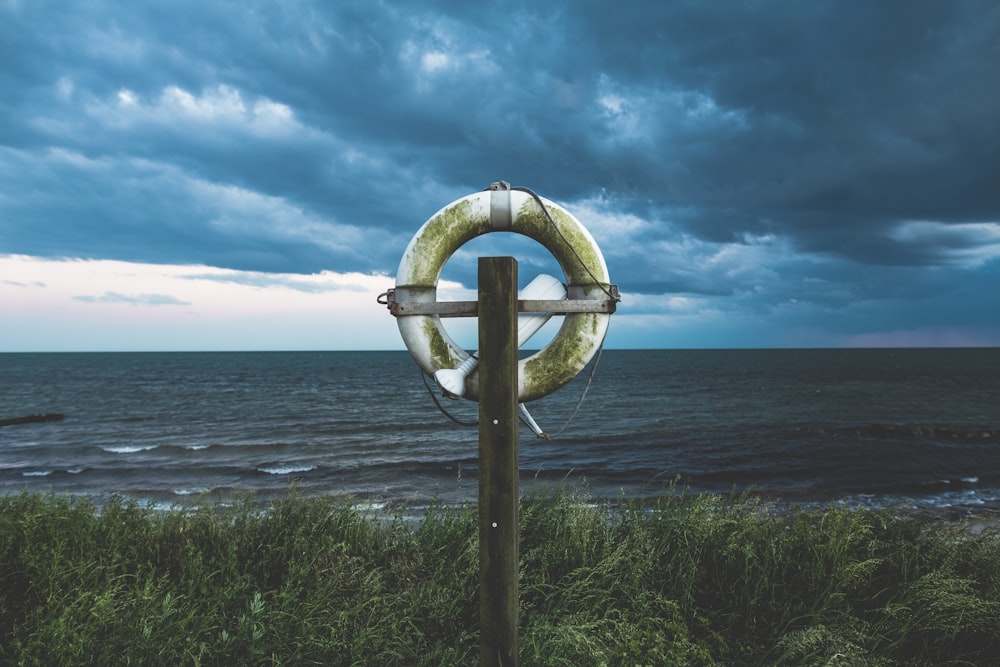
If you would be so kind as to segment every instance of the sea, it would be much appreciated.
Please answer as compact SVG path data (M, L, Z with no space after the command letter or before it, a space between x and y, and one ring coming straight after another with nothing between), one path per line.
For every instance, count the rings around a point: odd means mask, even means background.
M679 493L749 494L786 505L838 504L950 511L1000 510L1000 348L954 349L611 350L606 350L566 388L526 406L550 439L540 439L522 425L519 446L521 493L542 494L561 488L593 502L612 503ZM474 503L478 492L478 404L439 398L406 352L0 353L0 493L41 492L87 498L99 506L114 495L161 509L230 502L239 497L266 505L287 496L336 496L378 512L419 513L431 505ZM50 414L46 421L20 418Z

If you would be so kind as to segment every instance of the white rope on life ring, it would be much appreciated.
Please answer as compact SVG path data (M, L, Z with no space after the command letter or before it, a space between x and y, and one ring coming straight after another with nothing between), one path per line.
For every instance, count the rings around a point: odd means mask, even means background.
M411 303L435 303L439 278L444 266L457 249L473 238L495 231L507 231L521 234L536 240L554 256L565 275L567 291L572 299L606 299L617 289L611 285L604 257L590 233L573 215L558 205L523 189L513 189L501 182L489 190L466 196L442 208L417 231L405 250L397 271L394 299ZM565 315L562 325L548 345L518 363L518 402L524 403L546 396L565 385L583 370L603 344L610 318L609 312L573 312ZM444 328L439 315L403 315L396 318L403 341L419 367L431 377L439 370L456 368L471 356L458 346ZM467 379L464 398L478 400L478 371Z

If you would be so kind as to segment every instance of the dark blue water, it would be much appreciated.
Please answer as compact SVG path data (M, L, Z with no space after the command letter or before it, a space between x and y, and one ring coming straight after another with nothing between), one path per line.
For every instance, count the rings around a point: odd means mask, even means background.
M528 406L541 427L559 437L545 443L523 428L520 452L523 491L564 483L594 498L654 496L675 480L695 491L750 491L791 503L839 501L871 505L902 504L917 507L1000 507L1000 349L863 350L605 351L579 413L567 424L589 379L585 374L559 392ZM46 413L65 414L63 421L0 426L0 493L17 493L23 489L75 494L100 500L114 493L164 506L227 498L235 492L251 492L263 502L285 494L351 494L361 503L419 508L436 498L447 503L476 499L478 430L455 425L437 410L407 352L318 352L314 353L174 353L0 354L0 419ZM461 420L475 422L476 404L448 401L444 404Z

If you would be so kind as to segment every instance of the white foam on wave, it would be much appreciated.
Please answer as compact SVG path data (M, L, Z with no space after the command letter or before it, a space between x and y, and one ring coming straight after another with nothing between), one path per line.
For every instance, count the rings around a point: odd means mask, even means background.
M210 491L211 489L203 487L197 487L193 488L181 488L173 489L172 492L176 495L182 496L193 495L198 495L206 493Z
M186 445L185 449L194 451L199 450L207 449L211 445Z
M976 476L971 476L969 477L965 477L961 479L962 482L971 484L975 484L979 482L979 478Z
M383 510L387 506L387 502L375 501L367 501L354 504L350 507L353 511L362 512L368 512L370 511L375 512Z
M101 449L107 452L122 454L134 453L156 449L159 445L134 445L130 446L101 446Z
M316 465L277 465L275 466L266 466L256 469L260 472L271 474L279 475L310 471L315 469Z
M27 477L39 477L51 475L54 472L51 470L41 470L39 471L28 471L22 472L22 476Z
M154 511L161 512L167 512L175 510L178 506L176 504L165 502L159 501L157 502L148 502L144 505L148 508Z

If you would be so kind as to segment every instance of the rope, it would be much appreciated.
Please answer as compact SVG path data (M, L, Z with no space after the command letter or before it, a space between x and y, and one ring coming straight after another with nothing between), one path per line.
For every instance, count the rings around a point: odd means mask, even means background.
M441 413L457 424L464 427L471 427L478 426L478 422L465 422L457 418L447 411L439 400L436 394L432 389L427 379L427 375L421 371L420 374L423 380L426 389Z
M564 242L590 277L608 297L615 301L620 301L620 297L613 295L590 270L586 263L584 262L575 249L564 236L549 212L547 207L541 197L529 188L523 187L512 187L511 190L522 191L532 197L539 205L548 222L552 225L555 231Z
M570 425L578 413L588 393L597 369L603 350L604 339L602 341L588 375L588 378L576 407L573 412L558 431L546 439L557 439Z
M540 196L531 189L524 187L512 187L511 189L523 192L532 197L540 207L548 222L563 241L596 285L611 299L615 301L620 301L620 297L612 294L610 290L604 287L600 280L596 277L579 255L573 246L563 234L549 212L548 208ZM560 429L554 434L545 438L547 440L558 438L570 425L580 410L591 385L603 351L604 340L603 338L592 366L588 378L576 407L573 412Z

